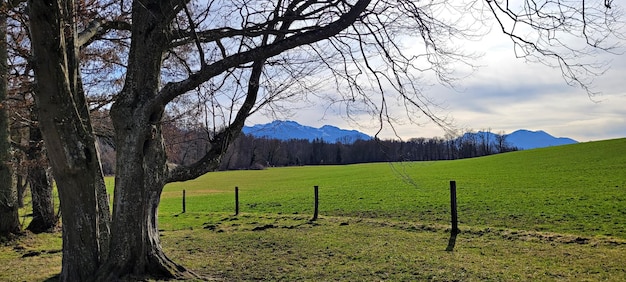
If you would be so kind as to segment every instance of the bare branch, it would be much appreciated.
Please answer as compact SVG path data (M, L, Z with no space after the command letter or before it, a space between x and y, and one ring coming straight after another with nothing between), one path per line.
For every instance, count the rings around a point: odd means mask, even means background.
M351 25L367 7L371 0L360 0L345 13L335 21L327 25L316 30L309 31L289 37L285 39L269 45L256 48L248 51L244 51L227 57L209 65L205 69L193 74L187 79L179 82L169 83L160 91L159 95L160 99L159 103L163 106L174 98L191 90L215 76L231 68L257 60L272 57L292 48L313 43L317 41L329 38L335 35Z
M130 31L130 24L126 22L122 21L106 21L101 19L97 19L90 22L85 29L78 33L77 40L77 46L85 46L94 41L100 38L104 35L111 30L119 30Z
M601 62L588 63L583 61L584 57L590 57L599 51L611 53L621 47L614 39L622 37L611 26L621 24L615 11L611 10L611 1L556 1L546 0L538 2L528 0L524 0L521 7L515 8L498 1L486 1L488 7L502 33L508 36L514 44L516 56L533 62L537 62L560 70L565 81L570 85L582 88L590 95L596 94L591 87L593 77L600 75L606 70L606 64ZM577 42L577 38L583 39L583 43Z

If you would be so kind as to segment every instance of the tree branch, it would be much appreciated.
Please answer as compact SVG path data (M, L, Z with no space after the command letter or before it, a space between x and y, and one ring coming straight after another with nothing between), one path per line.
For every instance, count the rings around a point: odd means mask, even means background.
M101 37L105 34L111 30L120 30L131 31L131 26L128 22L122 21L106 21L102 19L96 19L89 23L89 24L85 29L78 33L77 40L77 46L81 47L85 46Z
M183 81L169 83L162 88L158 95L158 99L157 103L161 106L165 105L177 97L197 87L203 83L231 68L257 60L269 58L290 49L323 40L334 36L354 23L366 9L371 0L359 0L351 9L340 17L335 21L323 27L291 36L285 39L266 46L262 46L251 50L238 53L222 59L209 65L204 69L193 74Z

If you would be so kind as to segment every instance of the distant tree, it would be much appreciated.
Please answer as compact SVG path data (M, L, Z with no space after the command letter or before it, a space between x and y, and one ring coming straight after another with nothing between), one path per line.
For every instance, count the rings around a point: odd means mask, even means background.
M32 201L32 219L26 229L34 233L39 233L53 230L57 225L59 220L54 208L53 187L47 172L47 159L43 147L41 133L38 127L32 126L29 129L30 140L36 142L26 148L27 170L27 181L31 189Z
M509 150L510 150L509 146L506 139L507 137L507 135L502 130L495 135L496 150L500 153L503 153Z
M494 153L492 150L491 129L483 129L476 133L478 136L478 140L479 144L477 144L479 148L479 155L483 156L488 155Z
M36 233L53 230L58 222L57 214L54 209L53 187L48 168L48 164L42 137L38 127L38 119L32 94L33 88L33 79L32 68L29 63L30 55L30 46L29 31L24 28L28 22L28 18L25 13L26 5L21 0L9 1L1 12L8 18L7 39L6 45L10 54L8 62L8 98L5 105L11 109L9 113L12 145L17 166L16 175L18 191L18 199L22 200L27 188L31 191L32 220L26 229Z
M0 236L7 236L18 233L22 230L19 222L18 209L19 207L15 180L13 155L10 140L9 119L7 98L8 88L8 52L6 39L7 37L7 13L0 10ZM6 9L7 5L6 1L0 1L0 9Z

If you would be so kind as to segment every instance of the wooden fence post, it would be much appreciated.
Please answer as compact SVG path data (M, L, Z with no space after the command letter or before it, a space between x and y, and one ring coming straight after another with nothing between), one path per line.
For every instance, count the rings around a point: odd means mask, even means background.
M458 232L459 234L458 223L457 204L456 187L456 181L450 181L450 187L451 219L451 223L452 227L451 232L455 236Z
M237 187L235 187L235 215L236 217L239 213L239 188Z
M186 211L186 192L187 191L183 190L182 199L182 213L185 213Z
M313 221L314 221L318 219L318 215L319 209L318 210L319 204L319 188L318 186L314 186L314 214L312 219L310 220Z

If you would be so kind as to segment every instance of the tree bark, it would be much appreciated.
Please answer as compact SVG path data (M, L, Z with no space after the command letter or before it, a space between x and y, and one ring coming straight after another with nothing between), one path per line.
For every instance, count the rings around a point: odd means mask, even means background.
M163 141L161 123L164 109L154 102L160 83L160 76L163 56L168 40L169 23L177 11L167 5L168 1L144 1L144 3L135 2L133 8L132 39L125 85L111 109L111 116L115 130L116 158L115 191L111 232L110 256L106 263L98 272L96 280L101 281L115 280L125 276L166 278L185 277L194 275L171 260L164 254L160 242L158 230L158 207L167 172L165 149Z
M18 206L19 208L23 208L25 206L24 201L25 194L28 186L26 181L25 181L23 176L18 173L20 172L16 173L16 185L18 201ZM19 160L17 165L18 167L19 165Z
M48 181L45 169L41 167L34 167L28 170L28 181L30 185L32 193L33 219L26 229L34 233L39 233L52 231L57 225L58 219L55 213L52 198L52 185Z
M6 236L19 233L21 230L19 222L18 207L18 200L15 182L14 165L12 158L12 151L10 142L9 119L5 102L7 95L7 85L8 65L7 58L8 54L6 41L7 19L5 13L0 13L0 236ZM5 7L5 1L0 1L0 7Z
M30 138L31 144L26 153L26 157L30 165L27 172L27 181L30 186L32 198L33 219L26 229L34 233L39 233L51 231L57 226L58 220L54 210L52 190L53 191L52 183L49 182L44 163L45 156L42 151L42 146L33 144L41 144L42 135L38 127L30 127Z
M129 108L121 109L118 105L113 115L116 126L117 161L116 166L115 197L113 219L111 229L111 246L109 258L98 274L97 281L106 281L115 280L126 276L139 277L174 278L190 277L194 275L171 260L164 253L161 246L158 229L158 207L162 190L165 184L166 163L164 147L159 125L153 123L150 135L146 136L141 124L147 121L135 122L123 122L133 120L141 120L136 112L131 120L121 112L130 114L133 110ZM120 147L124 139L135 146L128 143ZM131 126L126 128L117 129L124 125Z
M74 1L49 1L29 0L31 38L33 54L33 68L36 76L35 99L38 110L38 120L58 188L61 210L63 217L63 256L61 281L84 281L92 278L103 258L101 251L108 246L108 205L101 205L99 200L106 191L95 144L95 139L91 126L78 71L77 50L74 41L76 30L73 20Z

